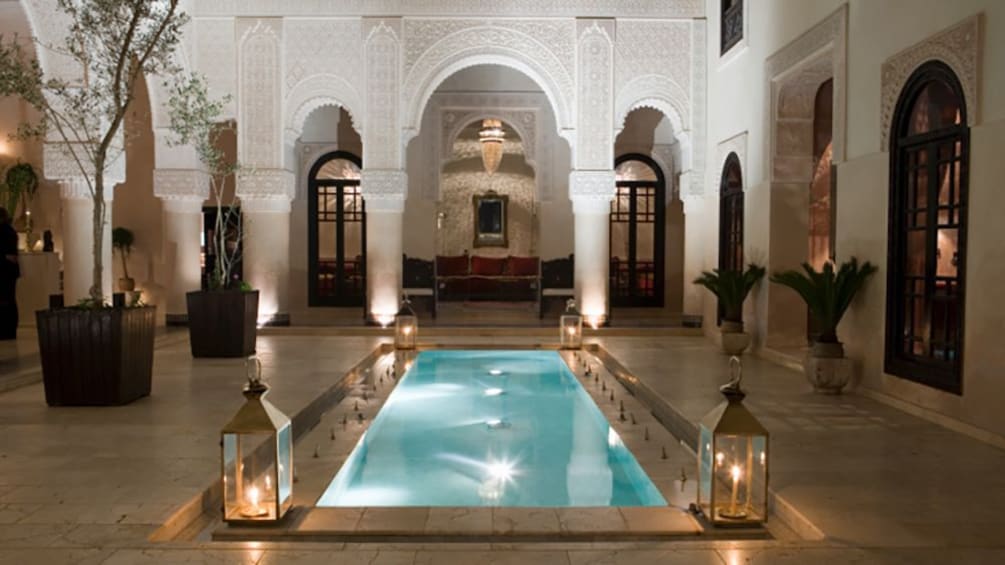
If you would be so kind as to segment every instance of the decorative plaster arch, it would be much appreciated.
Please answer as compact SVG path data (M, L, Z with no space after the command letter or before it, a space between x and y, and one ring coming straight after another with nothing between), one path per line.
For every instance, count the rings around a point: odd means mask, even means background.
M664 114L671 123L675 133L691 130L689 122L685 118L689 113L689 98L686 92L674 81L670 78L662 75L644 75L633 79L619 90L615 104L615 135L619 133L623 128L628 115L631 111L644 107L654 108Z
M492 109L460 110L446 108L442 109L444 117L443 124L447 125L448 121L445 116L449 114L454 114L453 120L449 122L449 127L445 129L441 147L441 166L449 159L454 142L462 130L472 123L488 118L496 118L501 120L518 134L523 147L525 160L537 173L536 152L537 133L536 128L537 117L534 109ZM518 118L523 114L532 114L534 118L529 127Z
M404 115L405 143L419 132L423 112L433 92L445 79L459 71L473 66L491 64L509 67L526 75L540 85L552 108L560 134L571 141L573 126L571 111L575 82L562 63L546 46L530 35L499 27L481 26L458 31L445 37L428 48L415 62L402 85L401 96Z
M286 128L289 138L298 139L302 133L307 118L313 111L326 106L336 106L344 109L351 115L353 128L359 133L363 132L362 115L362 102L356 89L344 78L331 74L315 74L301 81L290 90L285 101Z

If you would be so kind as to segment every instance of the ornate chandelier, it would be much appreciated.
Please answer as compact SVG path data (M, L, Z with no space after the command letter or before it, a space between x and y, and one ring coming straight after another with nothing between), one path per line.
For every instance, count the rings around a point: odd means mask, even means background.
M505 134L502 128L501 120L497 119L484 119L482 123L482 128L479 132L479 138L481 143L483 164L487 173L490 175L497 171L503 154L503 141Z

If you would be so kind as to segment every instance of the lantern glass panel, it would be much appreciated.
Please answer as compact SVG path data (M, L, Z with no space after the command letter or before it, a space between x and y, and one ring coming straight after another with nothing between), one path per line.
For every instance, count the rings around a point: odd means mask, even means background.
M581 348L582 344L582 316L577 314L567 314L560 317L560 343L563 348Z
M288 424L277 432L278 464L278 501L281 508L288 507L291 503L291 498L293 481L292 464L293 458L292 437L291 426Z
M225 517L226 521L274 521L284 513L279 502L283 496L277 497L277 490L280 485L277 474L277 445L276 436L272 433L223 433L223 462ZM288 486L284 489L288 500L290 490ZM289 470L289 463L284 465Z
M699 490L699 499L707 516L717 525L743 525L763 522L766 517L767 437L760 435L726 434L711 434L707 428L702 428L700 454L701 471Z
M396 317L395 334L395 344L398 349L411 349L415 348L416 336L418 330L417 317L413 315L400 314Z

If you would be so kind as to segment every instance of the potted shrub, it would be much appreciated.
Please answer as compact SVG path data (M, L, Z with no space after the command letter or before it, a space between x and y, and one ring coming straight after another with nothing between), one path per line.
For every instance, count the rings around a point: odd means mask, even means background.
M854 256L850 261L843 263L836 272L833 263L827 262L819 272L807 263L803 263L803 272L792 270L776 273L771 277L771 281L795 290L805 302L818 333L814 338L811 348L804 361L804 370L815 391L838 395L851 378L851 362L844 357L843 346L837 336L838 324L857 293L877 268L867 261L860 266Z
M128 258L134 242L134 234L129 230L122 227L117 227L112 230L112 243L114 250L118 251L122 262L123 272L123 277L118 280L118 287L121 292L132 292L135 288L135 281L128 275Z
M730 355L740 355L750 345L751 335L743 331L742 311L744 302L750 291L764 276L765 271L763 267L750 263L745 271L715 269L711 272L705 271L693 282L705 287L717 297L722 311L722 320L720 326L723 350Z
M224 181L240 168L227 160L218 143L218 138L232 126L220 121L225 100L210 100L206 81L198 76L193 76L173 87L168 103L171 129L176 134L171 144L188 144L193 146L209 177L210 197L217 208L212 238L206 244L215 250L215 260L209 273L207 289L188 292L186 298L191 350L193 357L244 357L255 352L259 294L234 276L235 267L241 259L242 222L236 196L229 202L224 201Z
M36 192L39 184L37 175L31 164L19 162L7 169L0 184L3 194L3 201L13 221L14 228L20 233L24 233L26 238L25 243L30 251L31 215L28 204Z
M63 44L54 47L67 62L59 68L83 70L78 76L45 76L38 62L14 40L0 43L0 96L18 96L39 113L39 122L20 124L19 136L62 140L57 146L88 190L92 200L93 274L89 297L72 307L38 311L37 316L40 355L47 402L51 405L106 405L127 403L150 393L153 355L154 308L137 304L111 306L103 295L103 246L108 212L105 200L106 176L113 166L119 166L125 150L123 123L134 96L136 84L146 76L174 77L179 72L172 58L188 18L178 10L179 0L137 2L130 0L58 0L57 5L68 24Z

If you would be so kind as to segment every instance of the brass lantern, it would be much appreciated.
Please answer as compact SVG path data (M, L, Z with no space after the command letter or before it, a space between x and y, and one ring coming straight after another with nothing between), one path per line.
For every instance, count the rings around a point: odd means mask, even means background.
M243 392L246 402L222 430L222 469L224 522L237 524L275 523L283 517L292 505L293 463L291 420L264 398L268 390L261 376L261 363L256 357L248 360L249 373L248 382Z
M560 344L562 349L580 349L582 346L583 328L583 317L576 307L575 301L571 299L566 302L566 311L560 318Z
M418 330L418 319L406 295L402 300L402 304L395 317L395 326L394 343L396 349L415 349Z
M699 481L698 488L698 506L710 522L716 526L758 526L767 520L768 459L768 432L742 403L745 394L741 389L742 369L739 358L733 356L730 360L731 381L720 389L726 400L707 414L700 423L698 454Z

